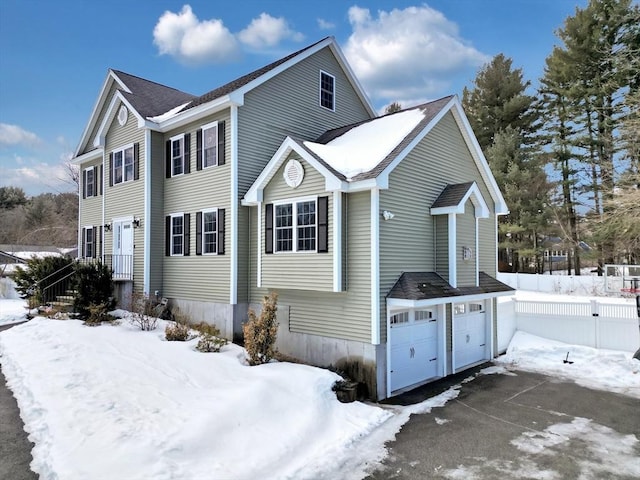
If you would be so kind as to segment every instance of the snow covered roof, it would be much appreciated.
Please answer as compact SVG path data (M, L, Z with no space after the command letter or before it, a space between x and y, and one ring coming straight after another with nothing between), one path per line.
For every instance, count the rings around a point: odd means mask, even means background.
M398 112L327 132L314 142L303 142L304 146L315 154L330 167L340 173L349 181L355 181L376 177L425 127L450 101L453 97L449 96L441 99Z

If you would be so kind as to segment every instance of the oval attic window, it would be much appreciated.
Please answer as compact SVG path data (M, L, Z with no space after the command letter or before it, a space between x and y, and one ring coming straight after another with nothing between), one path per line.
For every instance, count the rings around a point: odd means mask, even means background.
M122 105L119 110L118 115L118 121L121 126L123 126L126 124L128 117L128 112L127 108L123 105Z
M304 170L300 162L296 160L292 159L286 164L283 175L285 182L292 188L296 188L302 183L304 176Z

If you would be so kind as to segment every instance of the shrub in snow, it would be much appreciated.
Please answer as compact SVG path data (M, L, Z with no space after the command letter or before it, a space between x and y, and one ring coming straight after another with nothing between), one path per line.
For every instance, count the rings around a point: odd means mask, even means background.
M197 350L203 352L219 352L223 346L227 345L228 340L219 336L221 331L214 325L205 322L201 322L193 326L199 333L200 337L196 347Z
M268 296L265 296L262 303L262 308L259 317L251 308L248 313L249 318L248 322L243 325L244 341L245 348L249 357L248 361L250 365L257 365L269 362L276 355L275 345L277 334L278 324L276 320L277 306L277 293L273 292Z
M187 341L190 337L190 330L189 326L185 323L181 322L175 322L175 323L167 325L165 329L165 336L166 340L171 341Z
M89 307L103 304L106 311L112 310L115 306L115 300L113 297L113 287L112 272L109 266L100 262L93 263L78 263L75 268L75 273L74 288L76 293L74 295L74 309L78 314L80 318L87 319L91 316L91 311Z
M158 319L154 314L155 302L153 302L145 295L138 292L133 292L131 299L131 303L130 310L131 314L129 318L130 323L144 331L149 331L153 330L157 327Z
M25 267L17 266L13 274L13 278L16 284L16 289L22 298L29 299L29 304L33 307L43 304L42 291L43 286L50 285L68 275L69 271L65 270L61 272L60 270L71 264L73 260L67 257L53 256L39 258L33 257L28 260Z
M84 324L90 326L96 326L106 322L112 323L117 319L108 313L112 308L111 302L104 302L96 304L92 304L87 307L90 314L86 318Z

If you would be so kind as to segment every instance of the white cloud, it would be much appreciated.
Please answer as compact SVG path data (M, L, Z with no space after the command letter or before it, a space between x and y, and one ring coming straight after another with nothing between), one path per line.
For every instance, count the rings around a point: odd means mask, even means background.
M333 23L321 18L317 18L318 27L322 30L331 30L335 28L335 23Z
M42 143L41 139L36 134L26 130L16 125L0 123L0 145L6 145L4 146L12 145L37 146Z
M453 77L469 70L473 72L488 60L488 56L480 52L460 36L457 25L449 20L440 12L425 5L409 7L403 10L379 11L374 18L368 9L355 6L349 9L348 15L353 31L345 47L345 53L356 74L371 97L401 101L403 106L412 103L411 99L426 98L455 92L448 91Z
M14 165L7 165L5 159L0 159L0 186L12 186L22 188L27 195L31 196L46 192L68 192L74 189L71 183L63 163L56 164L52 165L45 162L40 162L36 160L26 161L22 158L16 156Z
M288 39L296 41L300 41L304 39L304 34L294 31L290 28L286 20L282 17L275 18L266 13L261 13L259 17L253 19L249 25L238 34L240 41L249 46L258 49L275 46L283 40Z
M190 64L213 63L219 63L229 61L237 58L240 52L237 40L225 26L221 19L215 19L200 21L194 13L189 5L184 5L179 13L165 11L156 24L153 31L154 43L158 48L161 55L167 54L184 63Z

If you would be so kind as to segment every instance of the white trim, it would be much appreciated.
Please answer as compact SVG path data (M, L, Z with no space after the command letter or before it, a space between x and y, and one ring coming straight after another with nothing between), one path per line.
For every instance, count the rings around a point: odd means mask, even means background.
M219 144L218 133L218 125L219 121L215 121L204 125L200 127L202 143L201 148L202 162L202 166L201 164L203 170L211 167L218 166L219 163L220 153L217 148ZM206 156L205 153L205 131L210 129L215 129L216 133L216 138L217 142L216 147L216 154L215 163L212 165L205 165ZM226 140L224 144L226 145Z
M97 192L96 171L97 166L93 165L82 169L80 177L81 191L81 195L86 198L91 197L95 197ZM92 192L90 196L87 191L88 182L86 182L86 175L89 170L92 170L93 178L91 183L92 187Z
M490 339L489 344L489 359L493 359L494 355L494 336L495 332L494 331L495 327L494 322L494 304L493 299L489 299L485 301L485 315L489 315L488 320L490 325L489 332Z
M471 199L471 201L474 206L476 218L488 218L490 214L490 211L484 199L476 182L474 181L464 196L457 205L442 207L431 208L430 211L431 215L437 215L453 213L464 214L467 200Z
M80 156L76 157L71 160L71 163L77 165L94 160L99 157L104 155L104 150L101 148L97 148L86 153Z
M145 128L145 137L144 174L144 215L143 250L143 291L146 295L150 295L150 276L151 254L150 250L151 236L151 201L150 197L151 191L151 131Z
M108 164L106 151L102 150L102 166L103 164L102 172L103 172L101 181L102 183L102 225L105 226L106 214L106 200L107 192L106 173L111 174L107 172L107 168ZM102 250L101 254L103 259L106 252L104 237L104 227L102 231L103 233Z
M342 193L339 191L333 191L333 218L332 216L333 225L333 291L338 292L342 291Z
M507 291L505 292L496 292L467 295L434 298L419 300L415 300L392 298L387 298L387 305L393 310L412 308L419 308L431 306L443 303L458 303L481 300L506 296L514 296L514 291Z
M274 207L273 214L273 236L273 255L292 254L301 254L318 253L317 251L319 235L318 228L318 196L304 196L300 197L297 197L282 199L272 202ZM315 248L311 250L298 250L297 246L298 234L297 230L299 226L297 220L297 203L314 202L315 206L316 223L315 224ZM277 251L277 245L276 207L282 205L290 205L292 206L292 250ZM307 227L312 225L303 225Z
M330 191L343 190L344 186L342 181L338 178L322 164L315 159L309 152L290 137L286 137L278 149L244 196L242 204L246 206L254 205L263 201L263 191L286 159L294 152L302 159L321 174L325 179L325 190Z
M213 256L218 255L219 238L218 235L219 229L218 208L214 207L200 210L201 216L201 241L201 256ZM205 252L205 231L204 227L205 223L204 215L207 213L215 213L216 227L214 233L216 237L215 252ZM197 232L197 226L196 229ZM196 240L197 243L197 237Z
M260 201L257 205L258 210L257 213L257 223L256 227L257 243L257 283L256 285L258 289L262 287L262 228L262 204Z
M320 107L330 111L335 112L336 110L336 77L333 75L321 69L319 71L318 98ZM332 95L332 108L327 107L322 104L322 78L323 74L333 79L333 88L331 93Z
M93 143L93 147L104 147L106 144L106 135L108 128L115 117L114 110L118 101L120 101L128 107L129 111L133 113L134 117L137 119L138 127L143 127L145 123L143 118L133 107L120 91L116 91L103 118Z
M456 374L456 361L455 340L455 320L456 316L454 312L454 303L450 301L451 317L451 374Z
M188 109L161 123L157 123L147 120L151 127L163 133L179 128L203 118L233 106L239 106L243 105L232 101L229 95L227 95L211 101Z
M386 320L386 380L386 397L389 398L392 392L391 389L391 332L390 322L391 316L391 309L388 303L387 305Z
M184 212L180 212L167 215L171 218L170 222L169 249L169 256L174 257L180 257L185 256L184 251L185 253L185 233ZM173 219L178 217L182 218L182 227L183 231L182 236L182 252L179 254L174 254L173 251L174 244L173 237L174 237L173 232Z
M114 179L112 180L112 186L115 186L135 181L135 152L134 143L131 143L113 150L109 153L113 155L111 164L111 168L109 172L110 178ZM132 156L133 160L132 169L132 178L129 180L125 180L125 151L132 148ZM114 171L115 167L115 153L119 153L117 152L122 152L122 181L118 182L115 181Z
M457 288L457 230L456 213L448 213L448 259L449 277L448 282L452 287Z
M238 217L239 213L238 182L239 177L238 168L238 108L235 104L230 106L230 153L231 173L230 198L231 228L231 242L230 289L230 304L234 305L238 303L238 224L239 222ZM220 153L218 151L218 161ZM225 233L227 229L225 226Z
M371 190L370 201L370 212L371 220L370 235L371 237L370 242L371 256L370 260L371 276L371 342L374 346L380 344L380 290L379 285L380 281L379 250L379 225L380 221L379 204L379 190L375 188Z
M479 251L479 219L477 216L475 219L475 247L474 245L475 253L474 251L475 259L475 286L479 286L479 256L480 258ZM497 256L497 251L496 254Z
M170 174L169 178L177 177L185 174L186 167L185 150L185 134L184 132L173 136L168 139L170 143L169 150L170 156L169 160L170 164ZM180 157L182 160L182 170L179 174L174 174L173 143L180 140L181 140L181 148Z

